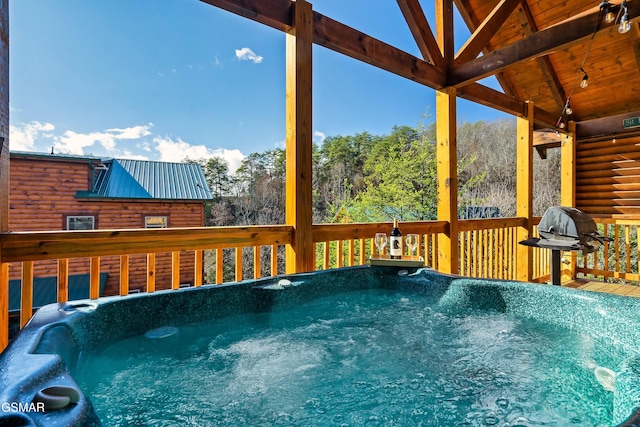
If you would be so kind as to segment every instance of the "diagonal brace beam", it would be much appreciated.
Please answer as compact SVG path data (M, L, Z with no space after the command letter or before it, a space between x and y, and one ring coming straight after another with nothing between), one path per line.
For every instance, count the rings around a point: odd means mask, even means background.
M464 63L451 70L448 86L462 86L500 72L515 64L546 55L554 51L580 43L586 38L592 36L600 15L598 8L594 12L578 17L539 31L523 39L497 50L488 53L476 59ZM640 2L628 2L629 15L633 17L632 23L640 20ZM611 30L610 26L600 26L598 33Z
M428 60L438 68L445 69L445 64L437 42L435 38L418 0L396 0L399 6L422 55L425 60Z
M488 44L490 40L500 28L502 24L510 15L521 0L501 0L478 28L474 32L463 46L461 47L456 55L454 64L461 64L476 58Z

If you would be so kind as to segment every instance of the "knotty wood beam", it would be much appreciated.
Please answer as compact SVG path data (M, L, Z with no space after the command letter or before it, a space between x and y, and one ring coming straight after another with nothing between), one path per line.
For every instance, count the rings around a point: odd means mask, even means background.
M568 123L568 133L562 136L561 149L561 197L560 202L562 206L576 207L576 136L575 132L576 128L576 124L573 120ZM573 280L576 276L577 260L576 252L572 251L566 257L569 261L569 265L562 265L562 270L561 281Z
M444 86L446 79L444 71L427 62L341 23L316 12L313 12L313 31L315 43L348 56L433 88L440 88Z
M517 240L521 241L532 237L533 227L532 215L533 213L533 154L532 150L533 140L533 131L534 109L533 103L527 102L528 106L527 117L517 117L516 174L516 216L525 218L525 225L517 229ZM531 282L533 274L533 254L532 247L517 244L516 279L522 281Z
M418 0L396 0L402 12L412 34L424 59L429 61L438 68L444 68L444 61L437 42L435 38Z
M459 97L505 112L516 116L523 117L527 115L527 103L511 96L506 95L493 89L478 83L474 83L458 89L457 93ZM535 112L534 117L535 123L540 127L555 127L557 116L539 108L534 107Z
M313 14L313 42L317 44L364 62L425 85L432 88L440 88L444 86L446 78L444 74L444 70L392 46L382 42L370 36L314 11ZM292 18L295 2L288 0L200 0L206 3L264 24L274 28L288 33L292 31Z
M308 272L315 270L315 249L312 239L313 233L312 222L312 63L313 27L313 13L311 4L303 0L296 0L294 11L292 32L286 35L286 198L285 209L286 223L295 229L292 243L286 246L286 273Z
M454 58L454 36L453 13L453 4L452 0L435 0L436 12L436 38L447 69L450 68Z
M499 29L504 21L508 18L518 4L520 4L520 0L501 0L492 11L478 27L467 41L459 50L455 57L454 65L458 65L467 62L477 57L487 45L491 39Z
M436 92L436 149L438 192L437 214L440 221L447 221L449 225L447 232L438 235L438 270L446 273L457 274L459 269L459 231L457 211L458 207L457 188L458 179L457 172L457 156L456 88L446 88Z
M469 13L471 9L467 0L455 0L455 2L457 9L470 31L473 32L479 27L482 22L476 17ZM495 74L495 76L503 90L504 93L509 96L517 97L517 93L510 79L506 78L502 73ZM486 47L483 50L484 54L490 50Z
M451 71L448 85L457 86L462 86L500 72L517 63L536 58L581 42L586 38L592 36L599 17L599 10L595 8L593 12L563 22L554 26L544 29L516 42L455 67ZM629 2L628 5L632 23L640 20L640 2ZM603 25L597 32L610 31L610 26Z
M637 66L640 70L640 24L634 24L631 29L629 33L632 41L634 54Z
M555 70L548 56L544 56L536 59L537 62L544 76L559 110L563 108L566 100L566 94L562 86ZM527 3L523 2L519 12L519 18L527 35L531 35L539 30Z
M292 21L292 13L293 3L289 0L262 0L258 1L252 0L200 0L206 3L261 23L276 29L287 32L291 29Z
M626 113L600 118L578 122L576 125L576 134L579 140L588 138L592 138L610 136L614 134L621 136L626 136L640 133L640 128L636 128L624 129L623 123L625 118L640 117L640 110Z

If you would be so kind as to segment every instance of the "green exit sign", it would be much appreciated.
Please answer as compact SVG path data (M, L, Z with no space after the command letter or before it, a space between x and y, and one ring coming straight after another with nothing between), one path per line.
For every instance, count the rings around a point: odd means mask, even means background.
M640 127L640 117L631 117L633 118L628 118L623 120L623 128L626 129L631 128Z

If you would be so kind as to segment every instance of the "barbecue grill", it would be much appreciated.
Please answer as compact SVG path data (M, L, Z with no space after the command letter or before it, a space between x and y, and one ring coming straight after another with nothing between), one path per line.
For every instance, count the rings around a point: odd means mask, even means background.
M598 251L597 244L613 240L600 234L594 221L589 215L575 208L558 206L547 209L537 227L541 238L532 238L519 242L522 245L551 249L551 284L560 285L560 255L562 251L581 251L585 254Z

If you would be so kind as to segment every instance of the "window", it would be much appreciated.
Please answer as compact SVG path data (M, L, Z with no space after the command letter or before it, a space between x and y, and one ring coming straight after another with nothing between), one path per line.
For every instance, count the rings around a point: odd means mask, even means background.
M94 216L67 216L67 230L92 230L96 227L94 226L95 222Z
M145 228L167 228L167 217L165 216L146 216L145 219Z

